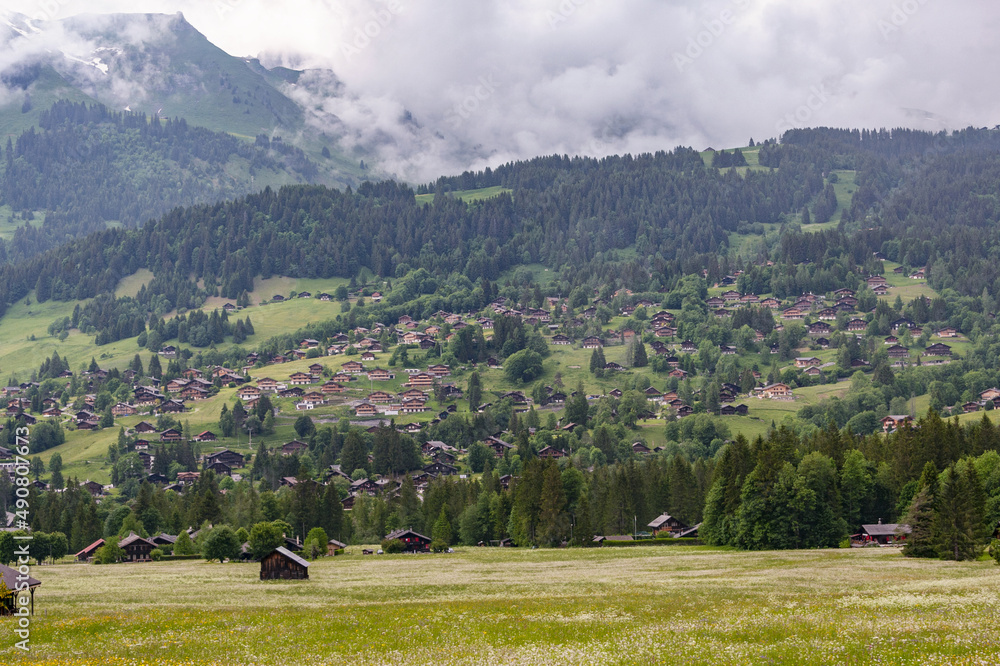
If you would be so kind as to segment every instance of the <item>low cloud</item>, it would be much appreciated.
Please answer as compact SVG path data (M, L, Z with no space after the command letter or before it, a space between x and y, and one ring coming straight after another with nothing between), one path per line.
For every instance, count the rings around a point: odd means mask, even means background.
M427 181L439 175L552 152L595 155L668 149L681 144L698 148L732 146L779 135L785 129L798 126L911 127L933 130L1000 123L1000 91L985 83L998 61L997 31L1000 8L969 0L842 1L833 3L804 3L791 0L712 0L696 3L673 0L506 0L488 4L454 0L215 0L106 0L14 1L4 6L40 18L113 11L183 12L188 20L214 42L233 55L261 55L264 62L310 70L288 94L306 107L310 123L341 136L345 148L374 154L384 170L412 181Z

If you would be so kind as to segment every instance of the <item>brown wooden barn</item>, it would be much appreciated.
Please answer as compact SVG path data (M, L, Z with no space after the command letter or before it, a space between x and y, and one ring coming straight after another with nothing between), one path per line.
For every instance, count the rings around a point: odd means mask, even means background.
M308 562L283 547L279 547L261 559L260 580L289 579L308 579Z

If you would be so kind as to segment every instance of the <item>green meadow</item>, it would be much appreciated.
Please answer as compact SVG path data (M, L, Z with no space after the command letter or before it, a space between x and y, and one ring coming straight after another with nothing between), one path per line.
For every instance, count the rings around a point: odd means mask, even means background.
M702 547L650 547L542 550L467 548L445 555L361 556L359 547L350 547L347 555L313 561L307 581L259 581L259 565L193 561L102 566L69 564L35 567L31 573L44 584L36 591L30 653L15 650L11 619L0 619L0 661L6 664L94 665L187 664L648 664L994 664L1000 662L1000 569L991 562L951 562L904 559L896 549L852 549L747 553Z

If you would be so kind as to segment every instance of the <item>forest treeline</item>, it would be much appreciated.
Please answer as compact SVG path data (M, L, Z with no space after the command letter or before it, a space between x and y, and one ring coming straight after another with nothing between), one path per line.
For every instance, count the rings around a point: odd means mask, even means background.
M262 135L254 144L228 134L187 125L186 120L151 118L140 112L115 112L100 104L75 103L63 100L41 114L38 128L31 127L13 140L8 138L1 161L3 169L0 179L0 204L10 206L16 222L23 222L8 242L0 241L0 262L16 262L80 236L106 228L108 221L135 228L180 206L231 199L254 190L250 177L263 171L285 172L304 182L313 181L318 169L300 149ZM43 211L43 222L34 221L34 211ZM237 157L242 165L234 169Z
M32 492L32 529L67 534L71 553L98 538L136 531L147 535L222 524L249 530L259 522L282 520L301 539L317 526L342 542L375 543L393 529L405 526L430 535L443 514L456 544L511 538L518 545L590 544L595 534L628 534L665 512L689 525L701 524L700 537L708 543L752 549L835 547L865 524L904 522L911 525L910 554L966 560L979 554L1000 521L1000 433L987 417L967 426L943 420L932 410L920 420L889 435L857 436L831 425L804 437L782 426L751 442L739 435L712 457L690 457L680 453L634 455L627 431L616 426L566 432L514 420L508 423L514 434L514 446L499 459L478 441L470 445L469 458L482 476L465 479L447 475L432 479L421 498L409 474L421 465L417 441L386 426L371 433L348 425L297 428L309 447L303 455L277 456L261 446L246 478L238 482L207 472L181 495L149 484L135 453L128 453L124 434L119 439L115 473L122 494L97 503L70 478L65 492ZM196 467L196 453L183 444L158 446L154 472L168 476ZM332 463L353 472L354 480L383 474L384 490L357 496L348 512L341 503L349 494L350 479L330 473ZM538 458L542 446L564 447L570 454L558 460ZM0 499L11 500L13 488L0 479ZM298 479L291 487L280 483L284 476ZM610 462L592 467L595 457Z

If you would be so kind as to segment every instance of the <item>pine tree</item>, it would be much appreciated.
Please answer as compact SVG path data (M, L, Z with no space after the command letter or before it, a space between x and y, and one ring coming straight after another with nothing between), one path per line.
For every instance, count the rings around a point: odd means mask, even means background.
M449 547L452 542L452 528L446 514L445 507L442 506L440 513L433 527L432 534L432 546L435 551L440 551Z
M938 470L932 462L926 462L918 484L918 490L911 503L904 520L911 530L904 545L903 554L909 557L921 557L930 558L939 556L935 541L935 529L938 489Z
M545 467L541 492L539 520L539 540L543 543L557 547L565 536L566 528L566 517L563 513L566 501L560 473L558 467L551 459Z
M603 369L606 364L605 356L602 347L596 347L592 353L589 367L591 374Z
M482 393L481 380L478 371L473 371L469 379L467 389L467 395L471 412L476 412L482 400Z
M934 542L940 557L959 561L975 559L978 555L984 540L982 494L977 475L972 464L967 463L965 473L960 472L954 464L946 469L939 493L937 511L934 524L935 534Z

